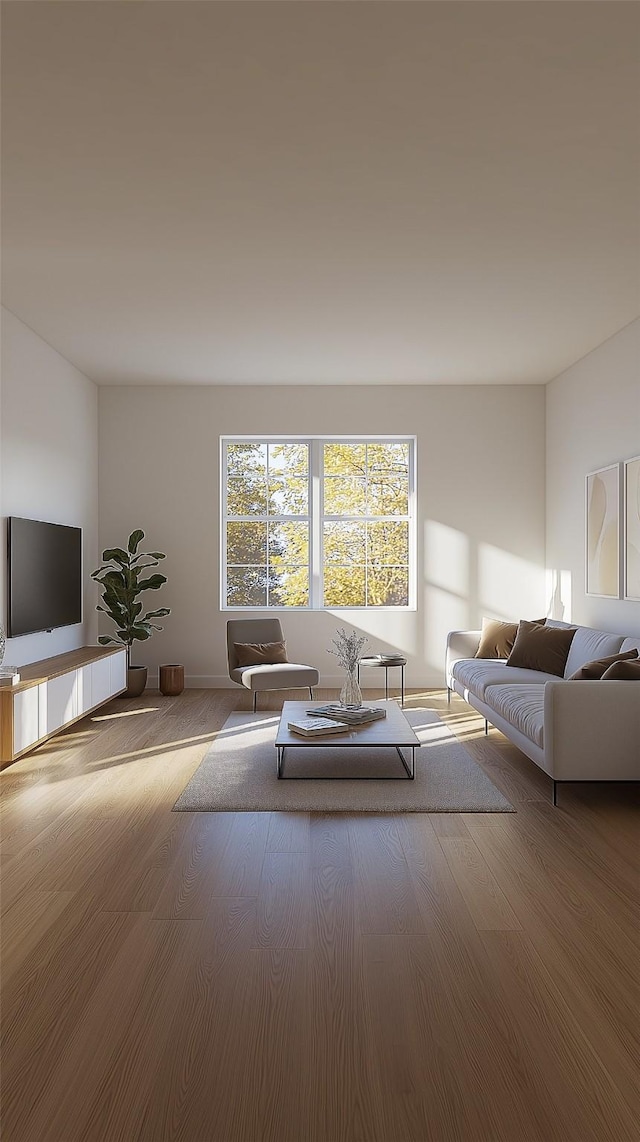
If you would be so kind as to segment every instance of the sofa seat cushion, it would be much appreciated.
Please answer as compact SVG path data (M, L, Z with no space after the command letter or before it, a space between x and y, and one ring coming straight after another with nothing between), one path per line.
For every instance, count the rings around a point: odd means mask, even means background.
M494 685L487 687L484 698L485 702L514 727L531 741L542 749L544 738L544 687L533 685Z
M506 660L482 660L473 658L457 660L452 669L453 677L478 698L484 699L487 687L498 684L503 685L526 684L543 686L546 681L558 679L556 675L525 669L512 667L506 668Z

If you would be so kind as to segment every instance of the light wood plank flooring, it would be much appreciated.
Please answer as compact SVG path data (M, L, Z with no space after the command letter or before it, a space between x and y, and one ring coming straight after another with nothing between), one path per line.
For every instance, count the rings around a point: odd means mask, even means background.
M457 697L448 710L442 690L410 695L409 704L435 706L518 812L510 815L173 814L170 809L230 711L249 707L240 691L188 691L174 699L149 691L138 700L116 700L0 774L3 911L2 1140L10 1142L638 1142L638 806L631 786L561 786L557 809L552 808L549 780L494 729L485 738L482 721ZM274 710L289 694L268 696Z

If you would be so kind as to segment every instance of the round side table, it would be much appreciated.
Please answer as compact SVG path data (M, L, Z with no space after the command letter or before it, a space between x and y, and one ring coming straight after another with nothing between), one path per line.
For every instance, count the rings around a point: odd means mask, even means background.
M374 655L361 658L358 664L358 681L360 681L360 667L373 668L379 668L383 667L385 670L385 699L389 698L388 673L389 669L393 667L399 667L401 671L401 705L404 706L404 688L406 659L398 655Z
M171 664L169 665L161 665L159 668L159 689L164 696L176 696L182 693L184 686L184 665Z

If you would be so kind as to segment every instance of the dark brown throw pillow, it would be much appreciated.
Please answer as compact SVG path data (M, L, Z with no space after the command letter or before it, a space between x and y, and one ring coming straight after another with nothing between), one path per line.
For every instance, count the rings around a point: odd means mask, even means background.
M638 658L638 651L635 649L630 651L606 657L586 663L571 675L569 680L597 680L603 677L608 668L617 663L633 660Z
M252 644L250 643L233 643L237 659L237 668L242 668L252 666L270 664L287 663L286 644L285 640L276 642Z
M602 680L631 680L640 681L640 658L630 660L628 659L621 659L609 666L602 676Z
M522 620L519 625L514 645L507 661L507 666L535 670L562 677L576 628L553 628L543 625L529 622Z
M519 625L515 622L511 623L489 618L483 618L481 638L475 657L482 659L499 659L508 658L514 645ZM533 620L536 624L541 625L545 624L545 619Z

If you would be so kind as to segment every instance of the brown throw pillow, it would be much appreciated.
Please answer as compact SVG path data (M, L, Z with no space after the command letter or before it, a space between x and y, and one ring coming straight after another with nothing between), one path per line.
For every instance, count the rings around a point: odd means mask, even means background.
M553 628L522 620L519 625L515 642L506 666L535 670L562 677L576 628Z
M286 644L285 640L276 642L252 644L248 643L233 643L237 659L237 668L268 664L287 663Z
M505 622L489 618L483 618L481 639L475 657L481 659L501 659L508 658L514 645L518 629L518 623ZM545 618L533 621L540 626L545 623Z
M634 649L630 651L606 657L586 663L570 676L570 680L597 680L603 677L610 667L619 662L623 662L633 660L638 658L638 651Z
M630 660L623 658L609 666L602 676L602 680L633 680L640 681L640 658Z

